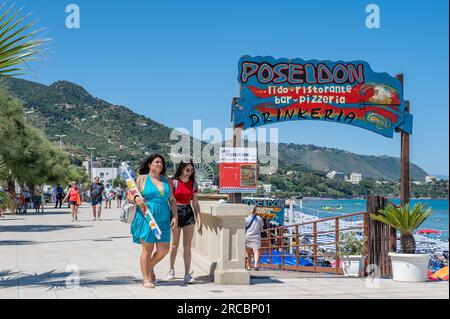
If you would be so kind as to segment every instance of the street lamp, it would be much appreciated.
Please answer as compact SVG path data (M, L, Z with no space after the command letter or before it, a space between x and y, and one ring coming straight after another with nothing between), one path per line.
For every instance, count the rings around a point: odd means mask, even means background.
M118 158L115 156L109 156L109 157L111 160L111 169L113 166L114 159Z
M91 166L90 173L91 181L93 177L92 173L93 175L93 150L97 149L94 147L89 147L86 149L91 150Z
M116 157L117 156L109 156L109 157L111 160L111 185L112 187L113 181L113 176L114 176L117 174L114 174L113 162L114 164ZM116 178L118 176L114 177ZM117 173L117 170L116 171Z
M60 141L59 140L60 149L61 151L62 147L62 138L67 136L68 135L57 134L59 135L55 135L55 137L59 137Z

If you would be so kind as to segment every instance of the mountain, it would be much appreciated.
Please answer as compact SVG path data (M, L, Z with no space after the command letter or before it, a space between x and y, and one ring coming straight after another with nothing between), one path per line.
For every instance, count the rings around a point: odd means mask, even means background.
M108 162L110 156L117 156L117 160L141 160L147 153L160 152L165 156L170 150L169 138L171 129L144 116L135 113L123 106L112 104L92 96L82 87L73 83L65 81L58 81L49 86L15 78L1 80L0 83L7 87L10 93L23 100L25 108L34 110L34 113L27 115L27 120L34 126L42 129L50 141L60 141L55 135L60 134L66 135L63 140L65 149L69 151L74 159L80 161L89 155L88 147L95 146L94 157Z
M333 170L342 172L347 175L354 173L361 173L363 177L367 177L392 181L400 179L400 159L395 157L385 156L378 156L360 155L345 151L332 148L328 148L309 145L287 144L279 143L279 157L281 162L287 164L297 164L305 166L309 168L324 172L329 172ZM427 174L424 170L415 164L411 164L410 167L411 180L417 180L424 181Z
M27 119L33 125L42 129L50 141L60 141L56 134L64 134L64 148L70 152L74 160L80 162L89 155L88 147L95 146L94 156L110 164L109 156L116 156L117 161L125 160L134 161L140 160L150 153L158 152L166 156L174 142L169 139L171 129L147 117L135 113L126 107L112 104L91 95L82 86L66 81L58 81L49 86L21 79L11 78L0 80L0 84L8 88L9 92L23 100L26 109L31 109L35 112L27 115ZM279 157L281 164L294 169L300 168L315 171L326 172L334 170L343 172L348 175L354 172L360 173L365 177L389 180L398 180L400 176L400 162L399 158L385 156L374 156L360 155L349 152L331 148L318 147L313 145L303 145L279 143ZM427 173L417 165L411 164L411 174L412 180L424 180Z

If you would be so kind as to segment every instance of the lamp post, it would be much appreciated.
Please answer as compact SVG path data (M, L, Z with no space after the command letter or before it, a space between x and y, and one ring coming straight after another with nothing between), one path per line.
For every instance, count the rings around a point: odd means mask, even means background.
M87 149L91 151L91 163L90 174L91 182L93 177L93 175L92 177L93 165L93 150L97 149L94 147L88 147Z
M113 163L116 158L116 156L109 156L109 157L111 160L111 169L113 167Z
M58 134L56 135L55 136L55 137L59 137L59 139L60 151L62 148L62 138L67 136L68 135Z
M113 183L112 182L114 174L115 176L114 172L113 163L115 162L116 156L109 156L109 157L111 160L111 170L112 168L111 172L112 176L111 174L111 187ZM116 172L117 174L117 169Z

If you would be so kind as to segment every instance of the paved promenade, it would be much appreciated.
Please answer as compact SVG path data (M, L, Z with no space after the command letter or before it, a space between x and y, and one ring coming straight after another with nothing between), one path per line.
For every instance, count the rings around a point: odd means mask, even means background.
M366 280L304 273L266 271L252 272L251 286L223 286L210 282L208 276L201 272L193 263L194 276L198 279L195 285L183 285L183 266L182 251L178 255L176 267L176 281L165 281L169 261L168 256L154 269L159 280L155 289L146 289L141 286L141 277L139 264L140 246L133 244L129 232L129 226L118 220L119 209L103 210L102 221L93 221L89 206L84 204L79 213L79 222L72 222L68 208L60 209L46 208L45 214L35 214L33 209L24 215L6 215L5 219L0 219L0 299L9 298L90 298L161 298L180 299L203 298L207 299L218 298L283 298L359 298L449 298L449 289L448 282L400 283L384 279L371 283ZM75 285L79 277L79 286Z

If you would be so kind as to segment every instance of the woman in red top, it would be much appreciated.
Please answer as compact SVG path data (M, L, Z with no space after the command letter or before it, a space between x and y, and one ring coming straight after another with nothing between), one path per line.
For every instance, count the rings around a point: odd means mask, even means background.
M198 232L202 234L202 223L200 213L200 209L197 196L198 191L195 179L195 173L192 161L188 162L181 162L173 178L174 195L177 202L178 222L178 228L172 228L172 243L170 251L170 269L168 275L168 280L173 280L175 276L174 266L180 239L181 231L183 229L183 253L185 269L184 283L188 284L192 282L192 273L190 272L191 260L191 247L195 224L197 224Z
M80 195L80 192L76 184L76 182L72 181L69 185L70 187L68 192L63 201L64 203L68 198L70 206L72 215L72 222L73 222L79 219L77 219L78 207L78 203Z

